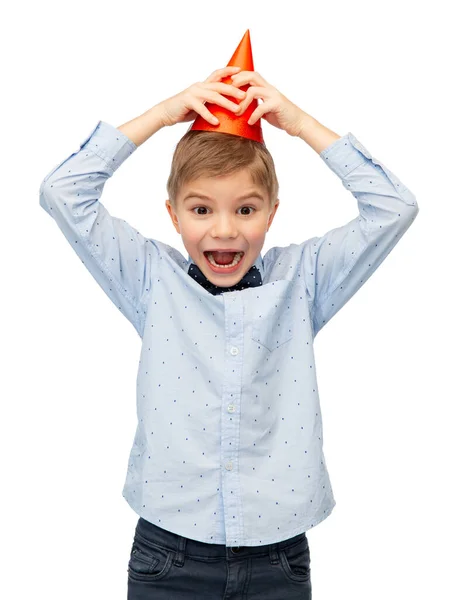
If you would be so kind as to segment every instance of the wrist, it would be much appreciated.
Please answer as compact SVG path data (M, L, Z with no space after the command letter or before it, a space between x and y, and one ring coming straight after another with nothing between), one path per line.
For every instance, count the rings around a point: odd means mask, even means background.
M161 102L149 109L146 113L149 119L152 126L156 131L166 126L166 121L165 123L164 116L163 103Z
M319 154L330 145L341 137L336 133L326 127L317 120L305 113L301 126L299 136L302 139Z
M307 113L303 111L300 122L299 133L296 135L305 141L306 133L315 125L316 120L312 116Z
M126 135L138 147L164 126L162 106L158 105L154 106L138 117L118 127L119 130Z

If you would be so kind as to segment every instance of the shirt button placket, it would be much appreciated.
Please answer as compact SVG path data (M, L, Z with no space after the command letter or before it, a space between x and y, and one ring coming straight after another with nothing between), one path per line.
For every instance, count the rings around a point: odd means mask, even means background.
M239 475L237 470L238 462L238 449L240 418L240 412L237 408L237 404L240 400L241 390L243 337L244 326L243 321L243 302L238 293L224 295L225 311L226 348L229 355L225 367L222 404L225 408L222 414L221 432L223 436L221 440L223 465L225 475L222 476L223 496L226 534L229 545L239 543L242 533L242 523Z

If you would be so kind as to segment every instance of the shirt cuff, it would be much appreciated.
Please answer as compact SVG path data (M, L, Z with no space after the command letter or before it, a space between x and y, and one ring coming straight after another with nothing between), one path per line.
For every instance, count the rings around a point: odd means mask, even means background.
M347 134L333 142L330 146L325 149L320 153L320 157L325 161L328 166L336 175L342 179L349 173L367 160L371 160L372 156L368 151L357 139L350 131Z
M96 126L89 135L80 145L80 150L89 149L104 160L109 171L113 174L120 166L138 147L124 134L118 129L104 121L100 120Z

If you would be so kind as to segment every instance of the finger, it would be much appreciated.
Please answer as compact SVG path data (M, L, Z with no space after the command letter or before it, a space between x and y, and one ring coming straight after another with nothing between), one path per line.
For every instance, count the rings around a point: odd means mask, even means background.
M239 107L238 104L231 101L220 94L216 92L212 92L208 89L207 91L206 97L210 99L208 100L213 103L233 111L237 111Z
M268 86L270 85L261 75L254 71L241 71L235 75L232 79L232 84L237 86L241 86L246 84Z
M231 66L229 67L225 67L221 69L219 69L213 72L205 81L205 82L209 82L216 81L227 75L231 74L236 73L240 70L240 67Z
M211 124L213 125L217 125L219 121L218 120L205 106L197 101L196 100L193 104L192 108L194 109L196 113L200 115Z
M247 122L249 125L253 125L263 114L270 111L270 109L266 104L265 102L261 104L253 111L253 112Z
M261 99L264 101L269 98L267 88L263 88L256 86L251 86L248 90L244 99L239 103L240 111L236 113L239 117L243 113L246 108L250 105L254 98Z
M262 102L262 104L259 104L247 121L248 125L252 125L265 114L271 112L275 109L276 105L272 102Z
M219 82L215 82L211 84L210 89L218 92L222 94L233 96L239 98L245 98L246 92L243 91L232 85Z

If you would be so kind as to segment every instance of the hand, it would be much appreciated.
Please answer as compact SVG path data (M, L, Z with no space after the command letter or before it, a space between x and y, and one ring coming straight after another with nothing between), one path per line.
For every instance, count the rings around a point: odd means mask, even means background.
M162 121L162 126L169 126L180 122L184 122L194 120L198 114L200 115L213 125L217 124L219 120L203 105L207 102L219 105L235 112L239 107L238 103L233 102L223 96L231 96L240 100L246 96L245 92L232 85L220 82L221 79L229 77L240 70L240 67L226 67L215 71L203 82L198 82L193 84L183 91L159 104L163 110Z
M231 76L233 85L238 87L250 84L245 99L239 103L240 110L235 112L236 116L242 115L254 98L262 100L249 118L248 124L252 125L262 116L267 122L276 127L285 130L290 136L298 136L301 130L303 121L306 113L296 105L289 100L256 72L248 71L242 71Z

